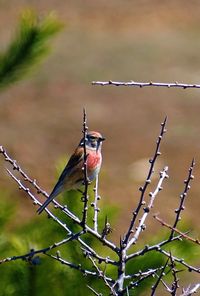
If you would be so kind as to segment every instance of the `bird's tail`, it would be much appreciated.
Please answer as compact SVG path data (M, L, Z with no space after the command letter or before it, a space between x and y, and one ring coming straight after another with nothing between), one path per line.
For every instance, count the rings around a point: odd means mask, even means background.
M42 205L37 211L38 214L41 214L42 212L48 205L53 199L54 198L49 198L52 196L50 195L49 197Z
M53 190L52 192L47 199L37 211L38 214L41 214L42 212L48 205L62 190L62 185L60 184L56 184L56 185Z

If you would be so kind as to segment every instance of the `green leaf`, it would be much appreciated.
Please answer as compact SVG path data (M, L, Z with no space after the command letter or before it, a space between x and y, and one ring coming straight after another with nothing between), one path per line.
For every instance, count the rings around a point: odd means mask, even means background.
M43 60L45 56L49 53L50 47L48 43L49 39L58 33L64 26L57 20L56 16L52 13L46 17L40 20L37 16L36 13L31 10L27 10L22 13L19 25L19 27L13 40L8 47L8 48L4 53L0 54L0 89L4 88L13 83L21 79L31 72L31 71L37 64Z

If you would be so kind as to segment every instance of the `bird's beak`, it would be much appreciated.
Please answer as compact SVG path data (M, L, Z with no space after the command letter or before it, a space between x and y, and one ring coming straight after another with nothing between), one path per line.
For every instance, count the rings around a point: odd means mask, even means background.
M101 143L103 141L105 141L105 139L106 138L102 137L100 139Z

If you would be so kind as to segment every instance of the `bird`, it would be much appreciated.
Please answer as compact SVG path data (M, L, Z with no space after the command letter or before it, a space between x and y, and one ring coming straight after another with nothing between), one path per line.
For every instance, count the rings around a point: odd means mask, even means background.
M84 183L84 137L83 137L65 167L53 189L46 201L42 205L37 211L40 215L42 212L55 197L65 190L67 191L72 190L78 190ZM95 179L99 173L101 167L102 161L102 153L101 155L102 142L106 139L99 132L95 131L89 131L86 135L85 140L86 156L87 156L86 160L87 176L89 183Z

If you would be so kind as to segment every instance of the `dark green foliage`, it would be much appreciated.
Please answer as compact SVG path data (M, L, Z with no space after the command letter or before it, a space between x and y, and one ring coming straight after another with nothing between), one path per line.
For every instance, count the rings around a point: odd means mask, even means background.
M53 14L51 14L45 18L39 21L37 16L32 10L26 10L22 15L20 21L19 27L17 31L16 35L6 51L0 55L0 88L3 88L21 79L33 69L46 55L49 51L48 40L60 31L62 27L61 23L59 22Z

